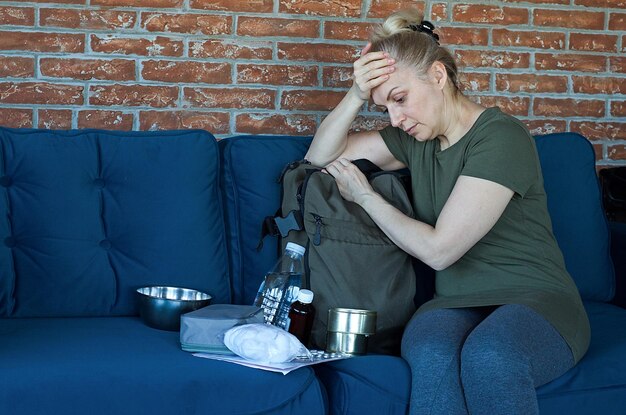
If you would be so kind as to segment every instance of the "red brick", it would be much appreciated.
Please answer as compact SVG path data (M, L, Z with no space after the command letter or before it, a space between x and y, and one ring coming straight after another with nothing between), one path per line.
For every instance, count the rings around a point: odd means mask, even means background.
M190 7L193 9L200 9L221 11L242 12L269 13L273 12L273 0L190 0Z
M598 55L566 54L551 54L535 53L535 65L536 69L545 70L578 71L593 72L604 72L606 67L606 57Z
M545 92L566 93L568 80L566 76L555 76L532 74L496 74L496 90L508 92L527 92L538 93Z
M610 57L609 58L609 71L615 73L626 73L626 57L618 56L612 56Z
M441 43L445 45L487 45L489 36L488 29L484 28L472 28L450 27L437 29L437 31L440 36Z
M88 0L29 0L29 2L40 3L54 3L73 4L86 4Z
M316 121L314 116L293 114L251 114L245 113L236 116L236 129L238 133L257 134L299 135L312 135L316 128Z
M472 50L460 50L455 52L457 59L466 67L476 67L511 68L528 68L530 63L530 53L524 53L502 52Z
M522 2L526 3L545 4L565 4L569 5L570 4L570 0L506 0L504 1L511 2Z
M471 95L470 99L486 107L492 107L497 106L505 113L517 116L527 116L529 113L530 103L530 99L526 97L506 96L501 96Z
M600 167L598 163L597 162L603 159L604 159L603 151L603 145L600 143L592 143L592 145L594 152L596 156L596 175L600 169Z
M68 129L72 128L72 111L63 109L38 109L38 128L51 129Z
M626 145L620 144L609 144L607 147L607 154L610 160L626 160Z
M319 36L320 25L319 21L313 20L286 19L282 18L263 18L242 16L238 18L237 27L237 34L241 36L278 36L315 38Z
M221 40L213 39L209 40L196 42L190 42L189 53L190 57L203 58L245 59L255 59L272 60L272 46L270 42L244 42L237 40Z
M567 130L566 122L564 120L552 119L534 119L532 120L525 120L523 121L533 136L534 135L539 135L555 133L560 132L566 132Z
M317 85L318 70L316 66L280 65L242 64L237 64L237 83L256 83L266 85L284 85L313 86Z
M490 90L491 74L487 73L469 72L459 72L458 81L459 87L461 91L468 92L485 92Z
M584 116L593 117L603 117L605 112L605 102L600 100L580 100L568 98L559 99L557 98L535 98L533 108L534 116L569 117Z
M172 56L179 57L183 55L184 45L182 41L174 40L167 37L157 36L153 39L110 36L102 37L95 35L91 35L91 49L96 52L115 54L137 55L144 56Z
M432 4L431 5L431 17L430 15L431 20L436 22L438 21L447 20L448 18L448 4L446 3L434 3Z
M171 86L154 86L117 84L115 85L101 85L91 86L89 90L89 105L103 105L107 106L111 105L130 106L145 106L161 108L174 106L178 98L178 88Z
M103 80L126 81L135 79L135 63L133 60L117 59L108 60L100 59L77 59L55 58L42 58L40 62L40 68L42 75L52 77L59 77L86 80L96 79Z
M611 35L605 35L585 33L570 33L570 50L577 50L597 52L617 52L617 45L618 37Z
M154 32L185 33L194 34L216 35L230 34L233 20L231 16L196 14L155 13L142 13L141 27L149 31Z
M605 12L585 11L565 10L535 9L533 12L533 21L535 26L563 27L579 29L585 29L602 30L604 27Z
M34 59L30 58L11 56L0 56L0 78L15 77L34 77Z
M338 88L348 88L352 86L352 82L353 67L332 67L324 66L323 69L322 80L324 86Z
M626 29L626 13L623 13L611 12L609 16L609 22L608 27L610 30L625 31Z
M133 129L133 115L120 111L98 110L85 110L78 113L78 128L95 128L113 130L119 130L128 131Z
M574 5L580 5L590 7L618 8L626 8L626 0L574 0Z
M279 59L300 61L323 62L346 63L352 63L359 57L361 48L357 46L334 44L300 43L286 43L278 42L278 55Z
M227 63L216 63L188 61L147 60L143 62L143 68L141 71L142 79L174 83L178 82L191 83L231 83L231 65Z
M361 14L361 0L319 0L315 1L307 0L279 0L279 12L284 13L289 13L313 15L349 17L359 17Z
M0 95L2 103L35 104L55 104L76 105L83 104L83 86L56 84L41 82L26 82L20 83L4 82L0 84Z
M573 132L578 132L591 140L622 139L626 139L626 123L622 122L608 122L586 121L572 121L570 124L570 130Z
M626 94L626 78L608 77L577 76L572 76L573 84L573 91L578 93L595 94L606 94L610 95L619 94Z
M85 44L85 35L81 34L68 34L54 33L32 32L6 31L0 31L0 49L5 50L25 50L39 52L54 52L77 53L84 52Z
M218 112L182 111L141 111L139 115L140 125L140 130L165 130L188 129L203 129L215 134L225 134L229 133L229 129L230 117L228 113Z
M612 101L610 104L610 115L614 117L626 117L626 101Z
M544 49L562 49L565 47L566 39L565 33L557 32L548 32L526 31L503 29L493 29L492 37L494 46L502 46L525 47Z
M341 100L342 100L346 93L345 91L311 90L289 90L283 92L281 100L281 108L289 110L328 111L334 109Z
M373 18L385 18L394 12L403 9L412 8L416 8L424 14L425 8L425 1L403 0L371 0L371 4L366 17Z
M184 4L184 0L91 0L91 5L108 6L126 6L130 7L163 8L167 8L180 7Z
M271 109L275 108L276 91L268 89L249 89L228 87L230 88L184 88L184 107L209 108L234 108L241 109L246 108L267 109Z
M362 22L346 22L326 21L324 29L324 38L329 39L352 40L367 40L375 24Z
M367 116L357 116L353 122L352 122L349 130L349 134L365 131L370 131L379 130L384 128L390 124L389 117L387 116L369 115Z
M456 4L452 10L452 19L456 22L472 23L491 24L505 25L514 24L527 24L529 21L529 15L528 10L524 8L502 7L490 5L478 4Z
M48 26L87 29L128 29L133 28L137 20L137 14L133 12L106 10L88 10L66 9L40 9L40 25Z
M0 25L18 25L33 26L35 21L34 12L34 8L30 7L29 8L23 7L0 7Z
M33 128L33 113L32 109L14 108L0 108L0 126L4 127L15 128Z

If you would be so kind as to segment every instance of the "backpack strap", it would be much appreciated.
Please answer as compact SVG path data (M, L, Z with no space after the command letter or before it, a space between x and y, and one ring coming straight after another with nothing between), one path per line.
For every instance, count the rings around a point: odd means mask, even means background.
M352 162L369 180L371 175L382 171L382 169L368 159L357 159L352 161Z
M293 230L299 231L304 229L302 214L299 210L291 210L285 217L281 217L278 213L274 216L266 216L263 221L260 240L257 246L257 252L262 248L264 238L269 235L272 236L280 236L284 238Z

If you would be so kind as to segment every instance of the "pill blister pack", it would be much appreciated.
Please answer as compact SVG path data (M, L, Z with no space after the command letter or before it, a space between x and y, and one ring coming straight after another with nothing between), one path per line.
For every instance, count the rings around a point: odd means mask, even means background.
M298 356L291 362L305 362L309 363L313 362L316 363L320 363L325 361L329 361L343 359L351 356L350 354L338 352L326 352L322 350L310 350L310 356L302 355L303 356Z

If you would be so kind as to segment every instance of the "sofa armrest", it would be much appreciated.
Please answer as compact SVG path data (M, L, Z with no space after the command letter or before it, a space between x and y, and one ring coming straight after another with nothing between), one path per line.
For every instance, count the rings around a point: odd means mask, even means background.
M615 269L616 289L613 303L621 307L626 308L626 223L618 222L610 222L611 236L611 254Z

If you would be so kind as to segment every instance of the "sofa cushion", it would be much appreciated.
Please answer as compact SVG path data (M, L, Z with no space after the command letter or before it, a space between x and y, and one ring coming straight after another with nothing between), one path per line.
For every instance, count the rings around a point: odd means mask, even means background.
M218 185L219 161L217 143L211 134L198 130L159 132L119 132L94 130L55 131L1 128L0 133L0 285L0 316L80 316L136 314L135 289L145 285L176 285L210 292L216 302L229 302L230 292L222 208Z
M411 375L409 367L405 360L398 357L386 355L365 355L314 366L317 375L324 385L328 393L329 409L329 414L333 415L346 414L356 415L363 414L372 414L403 415L408 412L411 381Z
M610 240L608 223L604 214L595 166L595 155L591 143L583 136L573 133L559 133L535 137L541 164L548 201L548 207L552 221L555 236L563 253L567 269L576 283L583 300L600 301L610 301L614 294L614 271L610 256Z
M233 284L233 302L243 304L251 304L265 274L278 258L278 246L276 238L270 237L265 238L261 251L256 249L260 239L263 220L266 216L275 214L280 205L281 187L278 180L283 169L291 161L302 159L312 139L308 137L270 136L236 136L219 141L223 160L223 183L227 232L229 233L230 262Z
M591 344L588 352L576 366L559 378L537 389L541 415L582 413L589 414L622 414L626 405L626 360L623 355L626 348L626 310L611 304L596 302L585 303L591 326ZM405 414L409 403L410 387L410 370L405 361L398 357L369 355L319 365L315 367L316 372L326 387L328 395L330 415L368 413Z
M0 337L3 341L0 356L0 413L16 415L59 414L213 414L217 415L246 414L326 414L324 393L311 368L301 368L287 375L253 369L229 363L195 357L180 349L178 333L157 330L146 327L137 317L104 317L100 318L45 319L0 319Z
M559 378L539 388L538 393L540 410L542 414L623 414L626 407L626 310L615 305L596 302L586 302L585 307L589 317L591 328L591 342L588 352L575 367Z

